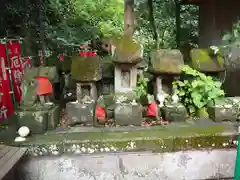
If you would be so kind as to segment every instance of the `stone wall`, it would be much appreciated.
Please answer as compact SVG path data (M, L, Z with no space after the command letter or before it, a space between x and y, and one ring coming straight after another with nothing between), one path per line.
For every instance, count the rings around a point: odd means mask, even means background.
M72 156L53 156L31 157L24 159L17 168L17 180L34 180L38 179L51 180L64 180L68 179L79 180L95 180L93 179L102 180L131 180L135 179L142 180L154 180L158 179L163 180L192 180L228 178L233 177L234 173L235 160L236 156L236 150L229 149L231 150L220 150L190 151L170 153L151 153L147 152L131 153L102 154L96 155Z

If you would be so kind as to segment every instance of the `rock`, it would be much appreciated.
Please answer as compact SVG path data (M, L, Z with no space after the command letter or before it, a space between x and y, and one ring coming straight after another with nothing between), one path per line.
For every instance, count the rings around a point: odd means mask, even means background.
M71 73L72 79L78 81L84 82L93 81L98 81L102 79L101 62L101 61L100 57L96 56L92 57L85 57L77 56L72 58Z
M130 125L141 126L142 122L142 106L140 105L133 105L129 103L123 103L119 104L116 104L116 106L114 112L114 116L116 124L119 125L123 126L126 125Z
M115 46L114 58L114 62L119 63L126 63L135 64L141 61L142 49L141 45L133 39L124 36L116 39L112 42L113 46Z
M162 49L158 50L153 50L150 55L151 59L152 69L150 70L154 73L170 73L177 74L181 73L181 68L184 63L183 57L180 51L178 50L173 50Z
M204 49L192 49L190 53L191 59L191 64L193 68L199 71L204 72L219 72L224 71L224 59L219 55L214 55L212 54L212 50Z
M220 122L223 121L235 121L238 119L239 111L238 113L238 108L240 103L236 100L236 102L234 102L234 98L225 98L225 99L215 102L215 105L209 106L208 109L209 117L214 121Z
M68 118L68 122L67 123L68 125L83 124L87 126L93 126L94 118L94 111L95 103L86 103L86 104L75 102L68 102L66 105L66 110Z
M187 116L187 112L186 108L182 105L180 104L176 104L178 105L167 105L163 107L162 108L162 115L164 120L171 122L179 122L186 121Z

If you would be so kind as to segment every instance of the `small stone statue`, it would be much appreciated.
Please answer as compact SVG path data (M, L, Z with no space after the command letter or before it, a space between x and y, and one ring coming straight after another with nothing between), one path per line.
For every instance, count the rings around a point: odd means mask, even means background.
M172 104L176 104L179 103L179 96L178 98L177 94L173 94L171 98L172 98Z
M164 105L165 97L163 93L159 93L157 96L157 100L159 101L159 107L163 107Z

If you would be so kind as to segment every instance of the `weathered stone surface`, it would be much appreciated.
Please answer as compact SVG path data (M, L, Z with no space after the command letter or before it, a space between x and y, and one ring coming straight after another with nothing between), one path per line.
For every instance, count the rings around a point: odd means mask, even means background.
M208 107L208 109L209 117L213 120L218 122L225 121L235 121L238 119L239 113L239 107L240 103L239 99L235 98L226 98L215 102L215 104L211 106Z
M108 80L102 80L101 94L104 95L108 95L114 93L114 79L110 79Z
M101 61L100 57L96 56L92 57L86 57L76 56L72 58L71 71L72 78L77 81L83 81L81 82L92 81L98 81L102 79Z
M48 112L48 130L52 130L56 128L58 126L60 118L60 106L58 105L53 105L53 106Z
M33 67L29 69L27 69L24 73L24 79L29 81L33 79L38 76L46 77L51 81L52 81L56 78L57 74L57 72L56 67L49 67L43 66L45 67Z
M219 55L216 55L218 56L212 54L212 50L204 49L192 49L190 53L191 59L191 61L192 67L202 72L220 72L224 70L224 62L223 58Z
M164 120L166 120L170 122L173 122L186 121L187 114L187 110L186 109L183 105L179 104L175 105L167 105L162 108L162 113Z
M22 104L28 105L32 105L36 102L37 98L37 96L36 96L38 84L36 80L34 79L29 80L23 79L22 84L21 82L22 95L22 99L21 104L24 105Z
M114 68L113 59L110 57L104 57L102 61L103 62L102 65L102 75L103 79L106 78L113 78L114 76Z
M75 156L67 155L24 158L17 167L16 172L17 177L21 178L15 180L26 180L24 179L33 180L37 179L54 180L64 180L68 179L79 180L158 180L181 180L185 179L189 180L212 179L225 179L233 177L234 171L234 167L236 156L236 150L231 150L221 149L223 150L195 151L184 151L172 153L153 153L149 152L127 153L120 153L97 155L89 155Z
M46 130L47 132L48 124L48 111L44 110L46 109L26 108L28 109L17 109L15 112L19 126L19 127L23 126L27 126L30 130L31 134L35 134L44 133Z
M159 50L154 50L152 51L150 56L151 58L152 69L150 70L154 73L178 73L176 74L181 73L181 66L185 64L184 63L183 57L180 51L178 50L173 50L161 49Z
M130 63L134 64L139 62L141 61L142 49L141 45L133 39L132 39L128 37L120 37L122 38L115 39L113 43L112 41L113 44L116 48L114 54L114 62L121 63Z
M115 110L114 111L114 115L115 121L117 125L132 125L141 126L142 120L142 106L138 105L133 105L129 103L122 103L120 104L116 104Z
M68 125L82 124L90 126L93 126L94 118L94 107L95 103L84 104L76 102L68 102L66 105L66 110L68 118Z
M60 116L60 110L58 105L51 105L47 106L21 106L21 108L16 110L15 113L17 120L19 126L28 126L32 134L36 134L43 133L49 129L49 130L54 129L56 128L59 122Z

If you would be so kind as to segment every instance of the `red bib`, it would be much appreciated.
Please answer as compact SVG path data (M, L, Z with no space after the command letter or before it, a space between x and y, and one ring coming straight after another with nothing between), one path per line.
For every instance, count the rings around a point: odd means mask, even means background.
M150 117L156 117L157 115L157 105L154 101L154 103L148 105L147 112L147 116Z
M97 105L96 108L96 119L101 120L105 120L106 118L106 114L104 108Z

